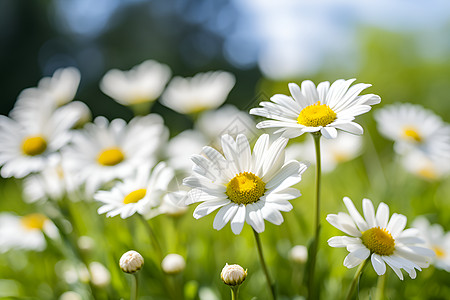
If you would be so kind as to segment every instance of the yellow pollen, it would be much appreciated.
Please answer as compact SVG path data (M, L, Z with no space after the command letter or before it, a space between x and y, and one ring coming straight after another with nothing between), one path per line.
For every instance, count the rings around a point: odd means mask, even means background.
M414 127L408 127L410 126L403 128L403 136L405 139L419 143L423 142L422 141L422 137Z
M123 161L125 157L123 153L120 149L116 147L112 147L112 148L105 149L101 152L100 153L97 158L98 163L105 166L113 166L118 164Z
M252 173L244 172L245 173L240 173L233 178L227 185L226 193L230 200L237 204L243 204L247 205L258 201L260 197L264 195L265 189L265 183L257 176Z
M299 115L297 119L298 124L310 127L314 127L325 126L333 122L336 118L336 114L328 105L324 104L320 104L320 101L317 101L315 104L307 106L308 107L303 108Z
M444 249L439 246L433 246L432 249L435 253L437 258L441 258L441 259L445 257L445 253Z
M21 223L24 227L25 229L30 230L42 230L44 226L44 224L47 219L47 217L39 213L34 213L21 217Z
M31 156L35 156L43 153L47 148L47 143L45 139L43 137L39 136L30 136L25 138L22 142L22 150L24 154Z
M362 233L361 239L363 244L372 252L381 255L392 255L395 249L395 241L387 230L383 228L378 227L374 227L367 230Z
M130 193L126 196L125 197L123 201L124 204L135 203L136 203L140 200L145 197L146 193L146 189L139 189Z

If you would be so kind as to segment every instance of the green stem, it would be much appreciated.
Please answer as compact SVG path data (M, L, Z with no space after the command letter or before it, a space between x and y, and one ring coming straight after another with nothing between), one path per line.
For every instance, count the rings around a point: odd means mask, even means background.
M315 299L315 286L314 288L315 283L314 279L315 275L315 271L316 259L318 250L320 230L320 197L321 175L321 161L320 142L321 134L312 133L312 135L314 140L315 148L316 163L315 168L315 202L316 204L314 225L315 231L315 236L311 246L310 257L308 285L308 299Z
M272 300L276 300L277 296L276 298L275 286L270 277L270 275L264 259L262 247L259 235L253 228L253 230L257 246L259 256L262 267L266 277L266 280L272 295Z
M162 249L159 242L158 241L157 237L152 228L148 222L142 215L138 214L143 223L147 230L149 234L156 251L158 255L159 263L161 263L164 257L163 254Z
M349 289L348 292L346 299L348 300L352 299L352 296L356 287L363 270L367 262L370 258L368 258L362 262L359 266L355 274Z
M234 300L238 300L238 297L239 285L237 286L232 286L231 289L231 299Z
M130 300L137 300L138 296L138 273L134 273L133 275L132 273L132 283L131 287Z
M384 298L384 294L386 279L386 272L385 274L378 277L377 284L375 300L383 300Z

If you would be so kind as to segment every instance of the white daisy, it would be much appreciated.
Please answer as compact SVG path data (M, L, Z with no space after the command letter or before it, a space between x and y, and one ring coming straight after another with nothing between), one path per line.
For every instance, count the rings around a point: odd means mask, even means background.
M425 240L426 246L433 250L436 254L432 263L438 268L450 272L450 232L444 232L442 226L438 224L431 225L428 220L424 217L417 217L414 221L412 225L413 227L418 229L420 233L421 238Z
M104 204L97 210L99 214L107 213L106 217L112 217L120 214L121 218L125 219L137 213L144 215L148 214L151 209L160 205L163 197L167 193L168 183L172 180L174 173L172 169L167 167L165 163L159 163L152 171L150 166L145 164L138 168L134 175L126 178L123 182L119 182L109 191L99 191L94 194L94 199Z
M343 80L336 80L330 87L330 82L322 82L316 87L313 82L307 80L302 82L301 87L294 83L289 83L289 89L292 97L280 94L275 95L270 98L271 102L260 102L261 108L252 108L249 113L274 120L264 121L257 124L257 128L280 128L274 133L279 133L288 138L294 138L306 132L319 132L326 138L336 138L337 134L337 129L343 130L355 134L363 134L363 128L358 124L353 121L356 116L367 112L371 109L371 105L377 104L381 101L379 96L372 94L358 95L365 89L372 85L360 83L350 87L350 85L357 79Z
M349 213L329 214L326 219L333 226L351 236L336 236L329 239L328 244L332 247L346 247L349 252L344 261L344 266L351 269L370 257L375 272L379 275L383 275L386 270L386 264L390 266L401 280L403 280L403 275L401 269L404 269L413 280L416 276L416 269L420 271L423 268L428 267L434 253L429 249L419 246L425 242L418 237L418 231L412 228L404 230L407 220L404 215L394 213L389 220L389 207L383 202L379 204L376 214L372 203L369 199L363 199L363 207L364 219L359 213L350 199L346 196L343 200Z
M191 78L174 77L168 85L161 98L161 103L166 106L181 114L193 114L219 107L224 102L235 83L235 78L233 74L222 71L214 71L216 72L199 73Z
M86 125L83 130L76 132L73 137L71 145L65 148L63 152L63 163L67 170L81 177L85 184L86 194L91 195L105 183L115 179L123 179L133 173L135 168L144 163L148 163L152 164L156 162L156 155L162 144L166 141L168 133L161 117L155 114L151 114L146 116L133 118L127 125L123 119L116 119L109 122L105 117L97 117L94 122Z
M10 250L19 249L41 251L46 248L46 241L43 231L48 236L55 239L58 235L56 227L47 217L39 213L35 213L23 216L19 216L9 213L0 213L0 253L2 253Z
M265 231L264 219L279 226L284 220L280 211L290 211L293 207L289 201L300 196L300 192L291 186L297 184L301 179L301 174L308 168L305 164L294 161L285 162L284 149L288 140L282 137L269 145L269 135L264 134L257 140L252 153L247 138L243 135L238 135L235 141L230 135L222 135L222 147L224 155L209 146L203 148L203 155L193 155L192 159L195 164L193 168L194 174L184 180L184 184L192 188L188 194L187 204L202 202L193 212L196 219L206 216L218 208L219 210L214 220L213 228L220 230L230 221L232 232L239 235L245 222L252 226L255 231L259 233Z
M159 63L153 60L147 60L128 71L123 71L116 69L109 70L103 77L100 82L100 89L106 94L122 105L130 105L154 101L159 97L163 90L171 75L171 70L167 65Z
M438 180L450 174L450 157L441 153L443 155L438 155L435 153L428 153L415 149L401 156L401 162L404 168L409 172L417 176L430 181ZM434 152L432 148L429 152Z
M352 160L361 154L363 143L363 137L340 131L338 134L336 139L325 139L321 141L321 150L322 171L325 173L331 172L341 163ZM308 138L304 143L297 143L290 145L286 148L286 155L287 159L305 160L314 163L315 161L315 153L314 142L312 138Z
M204 135L208 142L215 146L220 146L220 137L225 134L229 134L235 139L238 134L242 134L250 138L256 137L255 123L252 117L245 112L240 110L232 105L224 105L224 106L216 110L207 111L201 114L195 122L194 127Z
M48 99L42 101L44 102L39 109L35 110L33 116L30 116L31 110L25 109L23 115L18 114L16 110L15 118L9 118L5 116L0 116L0 166L2 166L1 173L1 177L9 177L13 176L19 178L23 177L31 173L43 170L48 164L49 159L59 150L68 143L71 137L70 129L79 121L79 111L72 110L72 106L66 106L55 109Z
M374 115L377 122L378 129L383 136L394 141L394 146L397 153L404 154L411 150L418 150L428 154L432 153L450 158L450 126L442 121L442 119L431 111L424 108L422 106L408 103L397 103L395 104L386 106L376 111Z
M40 80L37 87L29 88L22 91L18 98L18 102L22 102L22 99L29 98L35 99L44 98L51 99L56 106L61 106L73 100L77 91L81 78L79 70L74 67L69 67L65 68L62 68L55 71L52 77L45 77Z

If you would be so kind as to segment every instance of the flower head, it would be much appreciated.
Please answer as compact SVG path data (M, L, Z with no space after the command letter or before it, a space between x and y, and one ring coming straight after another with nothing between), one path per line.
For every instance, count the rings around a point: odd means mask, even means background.
M404 215L394 213L389 220L389 207L384 203L379 204L376 214L372 203L369 199L363 199L363 207L364 219L359 213L350 199L345 197L344 202L349 213L329 214L326 219L331 225L351 236L336 236L329 239L328 244L332 247L346 247L349 252L344 261L344 266L351 269L370 257L374 269L378 275L383 275L386 270L386 264L391 267L401 280L403 280L403 275L401 269L404 269L413 280L416 276L416 271L429 266L429 261L434 254L431 250L417 245L423 244L423 240L419 238L417 229L408 229L404 230L407 220Z
M119 265L122 271L126 273L131 273L129 274L135 273L141 269L144 264L144 260L140 253L137 252L137 251L131 250L122 255L119 262Z
M226 264L222 270L221 273L221 278L225 284L226 284L230 286L238 286L242 284L245 280L247 276L247 270L244 270L241 266L236 264L230 265Z
M307 165L294 161L285 162L284 151L288 139L280 138L270 144L268 135L264 134L257 140L252 153L247 138L243 135L238 135L235 140L229 135L222 136L222 147L224 155L209 146L203 147L203 155L194 155L192 159L195 165L193 169L194 174L184 180L184 184L192 188L188 194L187 204L202 202L194 211L194 217L198 219L207 215L215 210L220 209L214 220L213 227L218 230L222 229L227 223L231 221L231 230L236 234L240 233L245 222L252 226L255 231L260 232L265 230L264 219L278 226L284 221L280 211L289 211L293 208L289 201L302 195L296 188L290 188L301 180L301 174L306 170Z
M260 102L261 108L252 108L249 113L271 119L273 120L263 121L257 124L257 128L280 128L274 133L279 133L288 138L296 137L306 132L319 132L326 138L336 138L338 129L355 134L362 134L363 130L361 126L353 121L355 116L368 112L371 108L371 106L380 102L380 97L373 94L360 95L358 94L371 85L359 83L351 87L350 86L356 79L344 80L336 80L330 87L330 82L322 82L316 87L313 82L307 80L302 82L301 87L294 83L290 83L289 87L292 97L284 95L278 94L271 97L271 102Z
M289 259L294 262L300 264L302 264L306 262L308 257L308 248L302 245L295 245L297 246L292 247L289 252Z
M159 97L171 75L171 70L167 65L161 64L153 60L147 60L128 71L121 71L117 69L112 69L105 74L101 80L100 85L101 90L106 94L122 105L130 105L153 101Z
M235 83L235 78L233 74L222 71L214 71L216 72L199 73L191 78L174 77L168 85L161 98L161 103L179 113L184 114L193 114L219 107L224 102Z
M161 267L164 272L172 275L177 274L181 272L185 269L186 264L184 259L181 255L173 253L172 253L165 256L161 263Z

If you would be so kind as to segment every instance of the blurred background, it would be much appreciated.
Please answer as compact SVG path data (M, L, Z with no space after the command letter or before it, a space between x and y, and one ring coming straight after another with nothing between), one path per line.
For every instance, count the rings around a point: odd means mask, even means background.
M310 79L316 83L357 77L357 81L374 85L363 93L380 94L382 101L374 110L395 102L419 103L450 123L450 2L445 0L363 0L359 1L343 0L213 0L0 0L0 79L2 90L0 113L7 116L22 89L35 86L42 77L51 76L57 68L76 66L81 71L81 83L75 99L87 103L94 116L131 119L134 113L127 107L122 106L100 91L99 82L103 75L112 68L127 70L147 59L152 59L168 65L172 70L172 76L189 76L212 70L226 70L236 75L236 84L226 101L245 111L276 93L289 94L287 83ZM341 198L348 194L358 205L363 197L371 198L376 203L384 201L390 205L391 211L407 214L409 223L417 215L427 214L448 231L450 223L448 179L441 182L429 182L406 175L397 169L391 143L377 133L372 112L356 118L366 131L364 137L369 144L364 155L324 177L324 184L333 188L324 190L323 198L330 202L324 206L323 215L343 210ZM186 270L186 278L200 286L210 286L214 281L214 292L226 300L230 292L222 286L218 273L225 262L243 261L255 278L244 289L244 299L250 299L254 295L265 297L264 279L255 257L253 237L247 224L241 236L235 237L227 226L220 232L212 230L212 216L194 222L191 211L181 221L181 240L188 244L189 259L200 267ZM307 244L311 231L311 216L314 172L312 166L299 186L303 194L293 213L285 214L286 222L280 227L270 225L263 237L271 266L279 266L273 273L280 284L292 286L291 266L285 255L293 243ZM81 233L88 234L101 221L106 223L92 236L111 252L104 262L112 274L112 288L94 290L96 299L106 299L128 294L128 286L115 264L126 246L132 244L145 250L149 240L132 241L127 231L133 226L118 218L105 218L96 214L97 203L90 203L75 213ZM24 254L19 252L0 257L1 278L11 278L15 281L0 280L4 287L14 281L21 295L36 295L40 299L54 299L67 288L54 277L51 265L62 258L48 255L57 251L49 249L44 264L39 253ZM428 291L435 291L431 299L444 299L449 290L449 273L424 270L414 282L404 285L392 275L388 284L390 299L425 299ZM341 266L345 252L327 248L325 241L334 232L327 223L323 230L324 251L331 255L320 257L321 276L330 278L324 284L324 296L330 299L347 286L354 273ZM20 185L11 178L0 180L0 211L12 211L20 214L30 209L21 200ZM163 116L172 136L192 126L192 120L156 102L151 111ZM161 289L156 282L149 282L143 295L155 291L164 299ZM284 289L283 299L291 299L302 291ZM370 286L377 278L371 270L365 285ZM35 273L25 270L29 262L36 262ZM93 256L98 259L106 257L99 247ZM155 223L174 227L168 220L160 219ZM138 227L136 235L144 230Z

